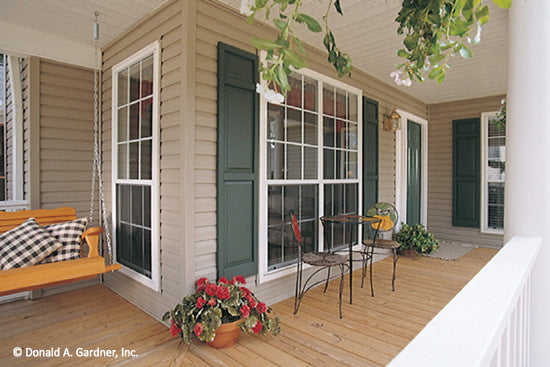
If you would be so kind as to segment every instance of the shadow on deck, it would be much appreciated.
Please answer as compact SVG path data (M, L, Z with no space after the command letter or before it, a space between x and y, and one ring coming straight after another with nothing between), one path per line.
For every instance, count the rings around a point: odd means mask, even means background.
M387 258L373 265L376 297L371 297L367 283L364 289L360 289L360 270L354 276L354 304L350 305L346 286L344 293L343 319L338 318L337 284L332 282L326 295L320 287L310 291L304 298L298 315L293 315L293 299L288 299L272 306L274 313L281 317L282 330L279 336L257 337L241 334L239 341L233 348L217 350L195 341L189 347L171 337L166 327L105 287L96 286L32 301L21 301L0 305L0 366L36 365L97 366L298 366L383 366L390 362L407 344L495 254L496 250L477 248L455 262L429 258L400 258L397 267L396 292L391 292L391 259ZM60 356L34 357L25 355L30 349L48 351L55 354L59 351ZM111 349L115 355L95 357L93 353L105 353ZM14 357L15 348L22 348L22 357ZM123 355L123 351L133 351L137 356ZM81 352L91 353L91 357L76 355Z

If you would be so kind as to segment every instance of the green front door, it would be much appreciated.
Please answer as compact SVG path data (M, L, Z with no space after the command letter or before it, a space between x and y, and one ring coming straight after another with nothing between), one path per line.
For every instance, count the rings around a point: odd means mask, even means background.
M421 125L412 121L408 120L407 125L407 218L407 223L410 224L421 223L421 189L422 185L421 178L422 167L421 146Z

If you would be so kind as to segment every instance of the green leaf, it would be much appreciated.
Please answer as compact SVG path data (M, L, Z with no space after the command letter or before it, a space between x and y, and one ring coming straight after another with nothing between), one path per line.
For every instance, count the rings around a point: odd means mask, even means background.
M446 71L442 70L442 73L438 75L436 80L439 85L444 81L445 77L445 72Z
M283 21L279 19L274 19L273 22L274 24L279 30L284 31L284 30L287 26L287 22Z
M296 16L296 20L300 23L305 22L309 30L316 33L321 32L322 29L319 23L313 18L308 15L301 13Z
M472 57L472 53L470 49L465 45L461 45L460 49L459 50L460 55L464 58L468 58L468 59Z
M438 55L434 55L429 57L429 60L431 64L436 65L445 58L445 54L440 54Z
M284 53L284 57L293 67L297 69L301 68L306 67L306 63L298 53L292 50L285 50Z
M259 38L253 37L251 41L254 46L258 49L277 49L282 47L270 40Z
M278 83L280 87L286 91L287 91L291 90L291 86L289 85L287 75L284 69L280 64L275 70Z
M400 49L397 51L397 55L400 57L408 58L409 54L405 49Z
M341 14L342 15L343 15L342 8L341 10L340 0L336 0L334 4L335 9L336 7L337 12Z
M438 77L442 72L443 74L443 69L440 67L439 67L432 69L432 70L428 75L429 80L430 79L434 79Z
M494 3L501 8L505 9L509 9L510 8L512 4L512 0L493 0Z
M305 56L306 54L306 52L301 41L297 38L295 36L294 41L297 44L298 48L303 55Z

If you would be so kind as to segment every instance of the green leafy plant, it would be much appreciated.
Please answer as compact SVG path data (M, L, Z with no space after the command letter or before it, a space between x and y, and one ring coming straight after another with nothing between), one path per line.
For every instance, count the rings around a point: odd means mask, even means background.
M415 79L421 82L425 79L423 75L426 71L429 79L434 79L440 84L444 81L450 58L456 54L466 58L472 58L472 52L468 45L479 43L481 39L481 27L489 20L489 9L486 3L490 0L402 0L402 6L395 20L399 25L397 33L404 36L403 43L405 47L397 51L397 55L406 59L391 75L397 84L410 86ZM274 40L253 38L252 43L257 49L266 50L266 62L258 66L263 80L267 81L268 88L258 88L258 92L265 93L268 100L273 98L274 104L281 100L291 88L287 77L291 72L292 68L299 69L306 66L304 59L306 54L303 44L295 35L296 26L302 25L314 33L324 33L323 43L328 53L328 61L333 65L339 76L351 75L352 63L350 56L339 48L335 37L329 26L330 9L335 9L336 13L343 17L343 0L325 0L327 7L322 19L318 20L303 11L303 0L241 0L240 12L248 16L247 22L251 24L258 13L265 14L265 21L271 20L279 32ZM507 9L512 5L512 0L492 0L497 6Z
M213 341L216 330L221 324L242 320L239 325L242 331L252 334L264 335L269 333L276 335L280 332L279 317L270 318L271 309L264 303L260 302L250 290L243 286L247 283L242 276L236 276L229 282L224 276L215 283L211 283L205 278L200 278L197 282L197 292L185 297L174 308L163 315L162 321L171 320L170 332L174 337L179 336L186 344L191 342L192 337L196 337L202 341Z
M506 127L507 107L507 103L506 99L502 99L501 102L501 108L497 115L497 119L495 122L495 127L498 129L503 129Z
M472 52L467 45L480 43L482 26L489 21L489 7L481 0L404 0L396 20L399 25L397 32L405 36L403 43L405 47L397 51L398 56L405 58L405 62L396 67L405 73L405 78L401 77L399 72L392 75L398 84L403 80L408 81L416 79L421 82L424 80L423 73L428 70L428 78L436 80L439 85L444 81L451 57L457 54L464 58L472 58ZM497 6L507 9L512 5L512 0L492 0ZM475 35L472 34L475 27Z
M426 230L424 226L420 224L403 224L399 232L395 234L394 239L401 245L397 251L409 250L413 250L420 254L430 254L439 248L439 243L430 232Z

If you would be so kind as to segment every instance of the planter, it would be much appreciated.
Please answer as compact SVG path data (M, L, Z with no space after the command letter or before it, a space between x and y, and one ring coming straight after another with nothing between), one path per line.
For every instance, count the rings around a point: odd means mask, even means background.
M404 249L399 252L400 256L408 257L412 257L416 258L420 256L420 254L414 250L412 249Z
M210 346L216 348L225 348L229 347L233 345L237 342L239 335L240 328L238 324L239 324L241 320L238 320L233 322L222 325L216 329L214 340L210 342L205 342Z

